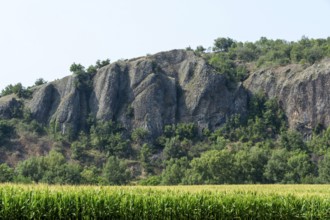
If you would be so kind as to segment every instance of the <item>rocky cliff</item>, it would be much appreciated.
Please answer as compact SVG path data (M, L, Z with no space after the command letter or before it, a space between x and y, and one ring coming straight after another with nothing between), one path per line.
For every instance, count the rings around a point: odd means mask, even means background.
M326 59L309 67L297 64L291 64L283 67L259 69L251 73L242 85L238 84L236 88L228 87L228 79L222 74L217 73L203 58L195 55L192 51L178 50L158 53L154 55L116 62L102 68L90 78L92 87L88 92L79 90L76 85L77 76L72 75L36 88L31 100L26 101L25 106L29 109L36 120L44 124L55 123L63 134L71 130L76 131L84 126L88 117L93 117L99 120L111 120L120 122L126 129L130 131L136 128L143 128L147 130L154 136L161 134L165 125L186 122L192 122L197 123L200 129L206 128L213 129L224 123L227 117L235 113L246 114L248 98L251 93L264 92L271 98L276 97L287 116L290 127L308 133L319 124L326 126L330 126L330 104L329 100L330 88L330 59ZM21 103L13 97L1 97L0 102L0 117L5 118L11 117L12 109L18 108Z
M35 91L31 100L27 103L27 107L31 110L32 116L40 122L45 123L55 122L64 134L68 128L76 130L83 126L87 117L94 117L99 120L112 120L120 122L126 129L131 130L137 128L143 128L147 130L154 136L161 134L165 125L183 122L195 122L201 129L206 127L212 129L223 123L229 115L237 113L245 113L247 105L247 93L243 87L239 85L234 89L228 89L226 77L218 73L201 58L197 56L191 51L174 50L167 52L163 52L150 56L117 62L102 68L92 77L92 87L91 92L87 93L76 88L74 75L65 78L42 86Z
M270 97L276 97L284 110L288 119L289 124L292 129L296 129L306 134L310 134L313 128L319 125L326 127L330 125L330 71L330 59L326 59L321 62L305 68L303 65L293 64L282 67L263 69L257 71L251 74L248 79L244 81L244 87L249 91L254 93L260 91L265 92Z

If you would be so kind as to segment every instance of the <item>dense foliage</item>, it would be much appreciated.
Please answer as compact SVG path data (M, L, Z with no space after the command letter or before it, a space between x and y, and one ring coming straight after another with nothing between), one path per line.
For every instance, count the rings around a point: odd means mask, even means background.
M153 187L149 188L133 187L94 187L90 186L74 187L70 186L20 185L0 185L0 219L329 219L330 215L328 210L330 209L329 196L329 190L327 186L314 186L306 185L291 187L279 185L275 186L270 185L262 186L208 186L198 187L194 186L176 187Z
M1 182L9 181L30 183L73 184L93 184L112 185L136 183L144 185L208 184L263 183L330 183L330 128L315 127L313 134L307 137L296 131L289 130L285 115L276 99L270 99L261 92L250 96L248 112L241 115L228 115L227 122L213 132L207 129L201 130L196 124L190 123L164 126L164 134L156 139L151 138L146 130L139 128L129 132L116 121L98 121L90 114L77 133L62 134L54 121L47 125L42 125L34 121L25 109L18 109L15 118L0 120L0 152L14 152L17 141L27 137L34 140L45 139L52 143L53 149L49 153L41 152L38 157L25 158L17 163L0 164ZM229 38L216 38L212 53L207 53L204 47L200 46L194 51L204 57L222 74L226 74L234 86L239 81L244 80L252 66L281 65L298 62L308 66L330 55L330 39L310 39L303 37L299 42L290 42L262 38L254 43L248 42L244 43L235 41ZM75 86L87 101L91 91L91 80L96 71L109 64L111 60L97 61L97 63L86 70L82 65L73 63L70 68L75 78ZM32 91L23 88L20 83L2 90L2 95L15 94L24 99L24 91ZM47 83L41 79L37 79L35 86ZM128 105L127 115L132 116L132 108Z
M26 118L0 121L1 148L10 145L10 138L15 132L19 134L21 130L34 132L41 137L46 136L51 137L60 146L70 146L66 150L60 147L51 151L48 155L28 158L19 162L13 169L4 164L1 165L1 174L9 178L1 178L0 181L5 181L68 184L106 184L116 185L139 181L140 184L160 185L191 184L223 184L246 183L328 183L330 179L330 154L328 150L330 129L320 130L312 135L311 140L305 141L303 136L295 131L288 130L285 115L275 99L268 99L260 93L251 98L249 104L249 114L245 117L238 115L232 115L223 126L213 132L206 129L199 131L197 126L191 123L165 126L163 135L155 141L149 138L148 132L140 128L135 130L131 134L117 123L110 121L103 122L99 121L91 122L89 133L82 132L73 140L54 131L32 122Z
M14 94L18 96L20 98L30 98L32 93L32 91L23 87L21 83L18 83L14 85L9 85L2 90L1 95L2 96L11 95L9 94Z
M243 81L251 68L264 67L284 65L292 63L299 63L305 65L310 65L315 63L326 57L330 57L330 37L326 39L310 39L304 36L299 41L295 42L290 42L283 40L274 40L261 37L257 42L238 42L230 38L224 38L222 37L215 39L213 48L212 49L213 53L205 53L206 49L199 45L194 52L206 58L212 66L214 66L220 73L225 74L233 81Z

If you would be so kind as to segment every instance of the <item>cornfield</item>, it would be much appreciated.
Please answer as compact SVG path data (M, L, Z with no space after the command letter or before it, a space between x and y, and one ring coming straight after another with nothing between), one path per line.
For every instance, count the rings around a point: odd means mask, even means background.
M1 184L0 189L0 219L330 219L330 187L326 185L241 185L203 186L146 187L138 186L113 187L93 186L61 186Z

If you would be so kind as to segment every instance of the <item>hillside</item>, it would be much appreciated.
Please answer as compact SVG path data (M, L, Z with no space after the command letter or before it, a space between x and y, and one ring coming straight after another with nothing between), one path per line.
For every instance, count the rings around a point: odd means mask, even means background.
M121 184L137 182L144 184L259 183L297 183L326 182L330 180L329 172L330 156L328 152L330 126L329 107L330 59L322 56L304 61L302 56L299 63L293 55L295 43L291 45L290 59L282 55L274 60L269 51L259 52L255 58L252 52L239 52L252 46L232 46L225 47L216 40L214 53L205 53L203 48L169 51L132 59L86 68L78 64L71 65L72 75L53 82L38 84L26 90L20 89L14 92L16 86L8 87L0 99L0 163L0 170L6 177L0 181L63 183ZM276 45L280 44L286 51L286 43L270 42ZM282 51L275 47L274 51Z

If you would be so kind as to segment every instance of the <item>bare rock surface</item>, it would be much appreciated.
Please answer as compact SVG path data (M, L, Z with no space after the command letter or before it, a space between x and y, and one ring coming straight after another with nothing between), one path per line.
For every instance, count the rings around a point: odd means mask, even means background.
M293 64L282 67L272 68L259 70L250 75L248 79L244 81L244 87L253 93L261 91L266 93L271 98L276 97L284 110L288 119L289 124L292 129L296 129L306 133L310 133L314 127L319 124L328 127L330 123L330 59L326 59L321 62L308 67L307 68L298 64Z
M48 123L52 122L57 123L59 128L64 133L71 129L76 130L83 126L87 117L92 116L99 120L111 120L119 122L127 129L143 128L147 130L154 136L160 135L165 125L186 122L194 122L201 128L213 129L224 123L228 115L246 112L248 94L240 84L234 89L228 89L226 77L218 73L201 58L195 55L192 51L178 50L163 52L154 55L116 62L102 68L92 77L92 91L88 94L77 89L75 85L75 76L69 76L42 86L35 91L32 98L27 105L33 115L39 122Z

